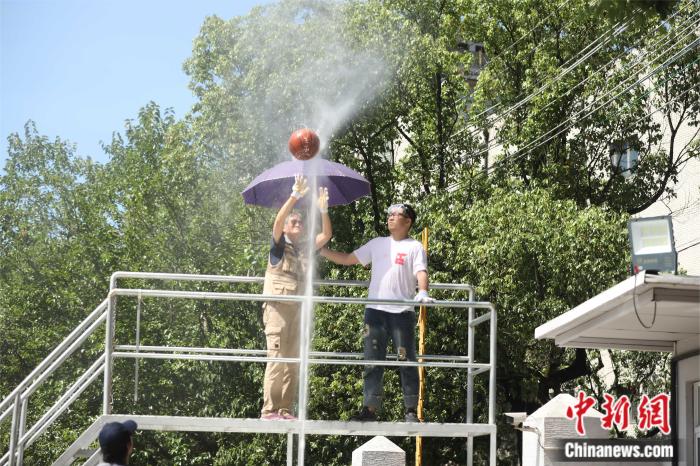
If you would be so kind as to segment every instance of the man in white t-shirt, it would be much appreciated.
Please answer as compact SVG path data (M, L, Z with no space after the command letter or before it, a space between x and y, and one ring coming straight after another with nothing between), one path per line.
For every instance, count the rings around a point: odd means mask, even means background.
M407 236L416 219L416 213L409 204L396 204L389 207L387 224L391 236L375 238L351 253L343 253L322 248L320 253L329 260L340 265L372 264L369 294L369 299L432 301L428 294L427 256L421 243ZM366 360L385 360L387 343L390 336L396 349L399 361L416 361L415 336L416 319L414 305L368 305L365 310L364 356ZM364 373L364 398L362 411L350 419L358 421L374 421L382 402L384 365L366 366ZM417 367L401 366L400 371L407 422L419 422L416 412L419 380Z

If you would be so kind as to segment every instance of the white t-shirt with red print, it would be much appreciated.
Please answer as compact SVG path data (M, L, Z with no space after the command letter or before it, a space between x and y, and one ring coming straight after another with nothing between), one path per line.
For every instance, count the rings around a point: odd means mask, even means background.
M427 259L425 250L420 242L410 238L397 241L390 237L378 237L370 241L353 252L362 265L372 264L368 299L412 300L416 293L417 280L416 274L421 271L427 271ZM368 307L392 313L400 313L406 311L414 310L414 306L378 305L368 305Z

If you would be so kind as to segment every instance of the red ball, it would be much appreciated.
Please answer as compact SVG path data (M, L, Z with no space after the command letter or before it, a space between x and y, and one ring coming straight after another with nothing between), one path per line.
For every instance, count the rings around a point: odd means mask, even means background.
M294 157L300 160L308 160L314 157L318 152L320 148L320 140L317 134L312 130L308 128L303 128L293 132L288 142L288 148Z

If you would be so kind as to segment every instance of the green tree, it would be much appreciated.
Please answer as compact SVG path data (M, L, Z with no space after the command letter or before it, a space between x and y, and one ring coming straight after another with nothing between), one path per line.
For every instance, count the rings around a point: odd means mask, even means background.
M589 361L584 350L566 350L558 347L551 341L534 341L533 336L536 327L572 308L615 283L624 276L627 259L626 216L594 207L580 209L573 200L558 200L548 191L541 189L526 190L520 185L512 185L506 189L498 189L464 209L439 209L440 205L459 205L462 201L457 193L435 198L425 212L426 221L434 225L430 258L434 280L475 283L479 298L496 304L498 312L498 410L533 411L550 399L549 388L556 393L572 387L595 369L594 361ZM457 328L463 316L453 314L430 330L429 344L453 345L453 352L459 348L459 340L450 338L449 328ZM501 450L503 464L509 455L517 454L516 445L503 442ZM457 400L441 403L440 409L459 414L461 406ZM487 357L487 347L477 346L477 358ZM505 425L499 438L506 441L508 429ZM459 386L459 380L452 380L452 385Z
M229 20L210 16L204 23L185 68L197 100L193 113L181 121L151 102L104 148L112 159L103 166L78 158L70 144L41 137L30 123L23 138L12 134L6 174L0 178L0 331L3 335L0 393L8 393L104 296L110 274L117 269L215 274L263 274L273 211L243 205L239 192L258 173L285 158L288 134L301 125L318 128L327 144L325 156L358 170L372 182L371 197L333 210L336 248L349 251L385 230L384 206L395 200L412 200L419 211L419 227L431 227L431 280L477 284L480 298L494 302L499 310L498 408L531 411L548 400L549 391L573 390L576 385L599 388L597 352L559 349L550 342L533 342L534 328L620 280L627 270L626 214L665 194L684 161L697 155L698 144L660 150L661 125L645 109L660 108L673 135L682 124L698 125L697 58L687 53L656 74L648 87L636 86L532 152L516 153L608 92L643 75L665 60L654 53L659 40L674 39L669 55L692 43L680 33L698 8L691 1L674 4L669 11L640 15L579 67L556 79L581 49L628 15L619 2L601 2L595 10L583 1L556 5L541 1L447 2L286 0ZM262 365L144 360L140 365L139 399L134 404L134 364L121 359L115 369L115 404L117 411L202 416L256 417L260 409ZM263 349L259 304L146 299L141 302L142 344ZM283 436L144 433L135 460L144 464L196 464L283 463L285 452ZM341 420L359 407L362 398L360 369L321 366L311 370L310 417ZM361 308L317 307L315 349L331 351L360 351L362 325ZM100 412L98 388L83 395L72 416L67 416L28 453L28 462L47 464ZM463 421L464 372L429 370L427 416L433 421ZM462 314L430 312L428 353L465 354L466 331ZM361 437L310 437L306 459L313 464L347 464ZM507 149L497 168L481 169L485 149L482 133L492 127L496 115L546 83L552 84L497 122L495 140ZM445 439L426 442L430 464L464 463L464 442ZM643 154L631 180L611 166L610 147L630 144ZM117 343L134 343L137 299L119 299ZM483 43L489 59L473 95L465 78L473 59L464 49L470 41ZM636 386L660 387L665 379L643 371L619 372L613 391L627 393ZM617 367L667 367L663 358L614 352ZM386 418L399 418L401 409L397 374L387 373ZM366 280L367 270L321 265L321 276ZM31 416L46 408L66 384L59 380L37 395ZM514 464L516 453L507 429L501 429L499 464ZM61 376L77 376L79 366L103 349L97 338ZM235 287L194 283L187 287L221 292ZM323 292L361 296L365 290L332 290ZM599 75L591 73L615 57L618 61ZM486 395L486 386L479 380L476 406ZM148 288L155 284L132 279L128 284ZM480 339L476 356L483 359L486 348ZM405 438L401 444L411 455L413 442ZM664 17L668 27L654 29ZM486 446L478 444L479 462ZM235 290L259 291L246 285Z
M474 97L473 122L489 134L492 151L502 153L495 172L504 178L516 177L525 182L551 186L560 198L574 199L580 205L607 205L617 210L638 213L672 190L671 184L687 160L698 155L689 147L678 147L676 141L677 130L683 123L697 128L698 76L697 56L694 52L692 26L698 7L694 2L671 3L672 14L663 17L648 8L622 8L614 2L601 2L601 9L592 9L584 2L568 2L565 8L557 3L533 1L525 5L505 1L472 5L468 30L471 38L484 42L490 62L480 77ZM634 177L623 176L623 170L617 166L614 155L627 147L639 153L639 161L630 169ZM667 126L671 141L662 138Z
M0 367L0 393L3 398L105 297L109 275L117 266L114 245L118 235L116 230L109 220L108 197L97 188L103 176L102 168L88 160L78 158L72 145L59 139L51 141L47 137L39 135L33 122L26 124L23 138L16 134L10 136L5 174L0 177L0 296L0 325L2 360ZM31 397L31 411L27 421L29 427L67 388L66 380L73 382L96 357L96 352L89 349L78 354ZM50 434L41 438L35 451L37 455L27 457L27 463L48 464L67 444L47 439L62 430L81 430L87 427L89 418L73 419L64 416ZM77 403L78 409L88 410L96 406L95 397L85 397ZM7 445L7 431L3 430L3 444Z

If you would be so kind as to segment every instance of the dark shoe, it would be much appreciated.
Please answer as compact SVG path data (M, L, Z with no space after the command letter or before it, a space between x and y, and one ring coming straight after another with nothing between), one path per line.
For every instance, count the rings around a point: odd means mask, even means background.
M419 423L421 422L417 415L416 411L412 409L408 409L406 412L405 417L405 422L415 423Z
M375 412L370 410L368 407L364 406L359 413L350 417L350 421L369 422L375 421L377 420Z

